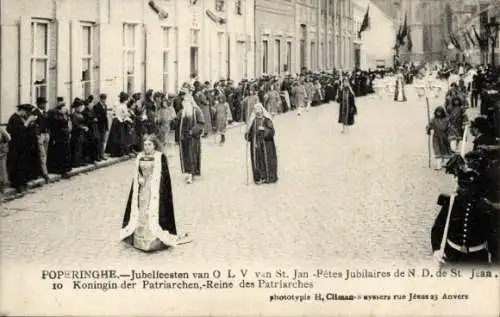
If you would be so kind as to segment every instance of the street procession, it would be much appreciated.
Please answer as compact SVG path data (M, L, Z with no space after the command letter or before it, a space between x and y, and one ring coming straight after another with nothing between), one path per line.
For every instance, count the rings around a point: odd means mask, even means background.
M55 24L39 17L52 17L39 4L30 12L30 1L6 1L3 47L17 33L20 42L2 50L1 76L0 177L2 261L15 263L17 258L72 263L79 260L157 261L206 262L213 257L231 260L274 261L306 258L319 263L339 259L358 261L429 261L439 266L460 265L498 266L500 246L500 72L498 52L498 5L493 1L456 26L444 21L442 41L435 34L434 41L416 32L412 3L402 0L398 10L377 0L312 1L307 7L299 1L276 1L285 14L273 20L260 6L271 5L266 1L180 1L131 1L131 9L122 4L123 0L112 0L109 7L95 0L100 10L94 24L87 24L96 13L73 0L64 5L54 0ZM327 26L329 13L342 21L333 30L311 20L324 16ZM468 36L474 18L486 21L475 39ZM298 24L290 20L291 5ZM312 14L299 12L303 5Z

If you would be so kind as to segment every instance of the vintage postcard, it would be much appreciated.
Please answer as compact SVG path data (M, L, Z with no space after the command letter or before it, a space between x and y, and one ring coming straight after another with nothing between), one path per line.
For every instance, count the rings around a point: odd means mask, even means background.
M500 190L500 1L489 0L0 0L0 315L13 316L500 316L499 240Z

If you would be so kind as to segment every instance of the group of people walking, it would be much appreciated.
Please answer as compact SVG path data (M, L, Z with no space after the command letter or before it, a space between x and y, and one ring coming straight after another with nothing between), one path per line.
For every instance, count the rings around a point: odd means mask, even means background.
M441 208L437 216L431 231L431 244L435 257L440 263L479 264L499 264L499 236L500 188L498 178L500 174L500 134L498 130L500 105L500 71L492 69L486 70L479 66L476 79L468 85L458 82L451 82L443 105L436 108L432 119L427 128L428 133L433 132L432 141L436 162L436 169L444 168L446 172L456 176L457 188L453 193L439 195L438 204ZM480 96L480 106L482 110L471 123L466 112L469 107L469 98L473 109L478 107L475 94ZM465 152L468 132L474 137L472 151ZM458 76L459 81L464 76Z

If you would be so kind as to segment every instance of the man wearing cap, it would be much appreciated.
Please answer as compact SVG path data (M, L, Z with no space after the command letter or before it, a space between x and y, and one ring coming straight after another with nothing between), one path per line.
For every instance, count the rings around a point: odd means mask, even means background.
M50 138L48 124L48 120L46 108L47 106L47 100L43 97L38 97L36 103L37 107L33 110L33 114L37 116L35 123L39 150L40 164L42 175L47 183L49 179L47 167L47 156Z
M494 232L490 219L491 207L483 201L483 194L482 190L483 186L480 181L480 176L476 171L468 170L469 171L459 172L458 179L458 188L456 194L452 196L444 195L440 195L438 199L438 205L442 206L431 231L431 244L434 255L438 261L451 263L488 264L490 261L490 253L488 247L488 241L493 239L492 235Z

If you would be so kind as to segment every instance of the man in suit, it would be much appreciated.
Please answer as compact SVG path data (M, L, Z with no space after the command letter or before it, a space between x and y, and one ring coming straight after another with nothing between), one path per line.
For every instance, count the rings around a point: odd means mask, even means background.
M99 134L98 143L98 161L107 159L104 156L104 150L106 138L106 135L109 130L109 124L107 114L107 103L106 105L107 95L105 94L100 94L99 101L95 104L93 109L95 116L97 120L97 125Z
M33 112L33 113L37 118L35 123L38 142L39 153L40 159L40 165L43 177L48 184L49 179L47 167L47 156L50 138L48 123L47 110L47 101L45 97L38 97L36 103L36 107Z

